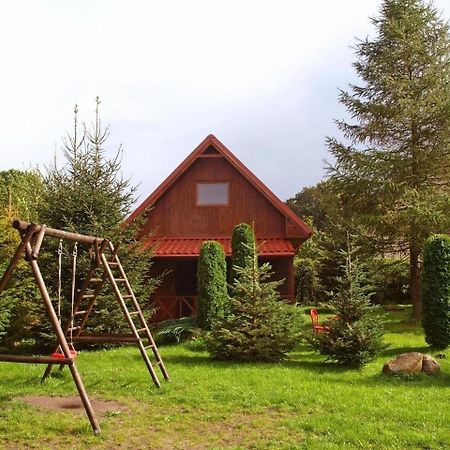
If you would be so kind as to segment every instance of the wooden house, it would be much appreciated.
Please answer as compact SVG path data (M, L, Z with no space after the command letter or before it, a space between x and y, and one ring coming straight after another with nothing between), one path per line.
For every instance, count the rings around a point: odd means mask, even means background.
M157 306L156 321L192 315L196 313L196 297L197 293L196 274L197 259L202 242L211 239L219 241L224 247L227 257L231 254L230 238L236 224L244 222L253 225L259 248L260 261L271 263L276 279L286 279L279 291L284 298L293 301L294 292L293 258L299 246L312 234L311 230L213 135L209 135L133 213L127 221L132 221L141 214L145 215L139 238L145 239L146 244L155 248L154 264L151 269L151 275L166 274L162 283L153 295L153 302Z

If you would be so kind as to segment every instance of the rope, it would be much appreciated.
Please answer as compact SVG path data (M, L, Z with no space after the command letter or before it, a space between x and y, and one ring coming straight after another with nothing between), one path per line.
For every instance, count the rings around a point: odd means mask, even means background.
M61 326L61 301L62 279L62 261L63 245L63 241L61 238L59 242L58 253L58 305L58 309L57 307L58 315L58 319Z
M75 297L76 277L77 255L77 242L75 242L72 255L73 256L72 267L72 279L71 302L71 312L70 335L70 345L73 350L73 337L74 315L74 301Z

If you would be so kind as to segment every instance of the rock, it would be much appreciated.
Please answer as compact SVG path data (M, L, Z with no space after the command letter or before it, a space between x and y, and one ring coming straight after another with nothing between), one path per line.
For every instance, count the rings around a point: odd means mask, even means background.
M423 354L416 352L410 352L401 354L394 359L390 361L385 363L382 370L384 374L414 373L419 373L422 369Z
M422 368L422 372L423 372L429 375L432 375L440 372L441 368L439 364L436 360L436 359L429 355L424 354L423 357Z

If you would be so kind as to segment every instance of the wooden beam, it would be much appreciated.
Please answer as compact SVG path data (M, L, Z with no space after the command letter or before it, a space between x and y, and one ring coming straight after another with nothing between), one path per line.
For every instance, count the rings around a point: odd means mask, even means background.
M69 358L60 358L54 357L36 356L14 355L0 354L0 361L5 362L23 363L42 364L65 364L69 365L73 364L73 359Z
M75 241L81 243L90 245L94 244L96 240L102 243L105 239L97 237L90 236L74 233L64 231L51 228L46 228L45 233L48 236L52 237L71 241ZM20 231L27 231L30 225L34 225L36 233L41 230L42 226L36 224L32 224L28 222L19 220L15 220L13 223L13 227Z
M79 336L75 336L72 338L74 342L93 343L136 343L138 340L134 335L130 334L84 334Z

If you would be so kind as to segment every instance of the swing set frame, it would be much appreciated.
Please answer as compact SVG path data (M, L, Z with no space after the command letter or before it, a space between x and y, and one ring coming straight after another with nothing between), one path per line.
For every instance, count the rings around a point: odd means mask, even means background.
M66 366L68 366L95 435L100 432L100 426L85 389L82 380L75 363L76 354L72 345L73 312L73 297L72 301L72 314L70 319L63 327L53 305L44 280L38 264L38 259L44 236L48 236L62 240L85 244L93 248L93 269L99 268L102 263L110 280L114 280L104 253L108 245L113 251L112 258L120 265L117 255L117 251L107 239L68 232L18 220L15 220L12 225L20 234L21 240L9 264L0 281L0 293L4 290L16 266L23 255L30 266L41 295L46 311L56 337L56 345L55 352L50 356L35 356L0 354L0 362L6 362L36 364L46 364L47 368L41 381L45 380L52 370L53 365L59 365L61 371ZM87 318L86 316L78 332L77 341L86 342L133 342L138 344L145 362L155 384L159 387L160 385L145 349L151 346L165 379L170 380L167 372L135 298L132 294L140 319L146 325L143 329L152 345L144 347L138 332L143 330L137 330L119 292L115 285L116 296L125 315L133 333L128 335L92 335L80 336L80 332ZM70 330L69 343L66 336ZM75 270L75 259L72 269ZM131 288L127 282L130 292Z

